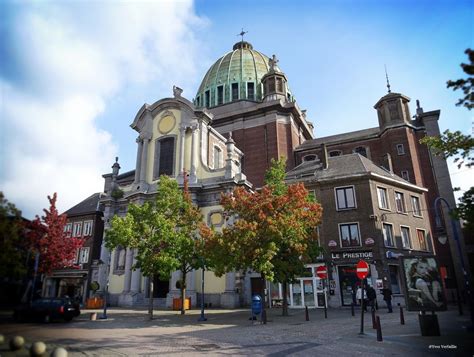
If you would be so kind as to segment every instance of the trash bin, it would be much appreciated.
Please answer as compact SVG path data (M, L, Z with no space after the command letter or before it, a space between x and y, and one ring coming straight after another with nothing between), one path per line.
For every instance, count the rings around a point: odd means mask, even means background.
M252 300L252 304L251 306L253 315L258 315L261 313L262 309L262 299L260 295L253 295Z

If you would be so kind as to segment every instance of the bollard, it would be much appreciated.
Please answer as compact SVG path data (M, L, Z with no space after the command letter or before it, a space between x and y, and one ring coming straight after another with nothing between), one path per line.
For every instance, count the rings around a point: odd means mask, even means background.
M267 324L267 318L266 309L263 309L262 314L262 322L263 324Z
M405 324L404 315L403 308L404 307L400 306L400 321L401 325L404 325Z
M97 313L93 312L95 313L90 313L90 320L92 321L96 321L97 317Z
M377 332L377 341L383 341L381 326L380 321L380 317L378 316L376 316Z
M305 305L305 320L308 321L309 321L309 315L308 306Z
M352 316L355 316L354 305L354 303L351 303L351 312Z
M325 303L324 305L324 311L325 319L327 319L327 307Z
M457 297L458 309L460 317L462 314L463 316L463 310L461 298L459 291L459 288L457 291Z
M376 319L375 310L373 310L371 311L372 317L372 325L373 329L376 329L377 327Z

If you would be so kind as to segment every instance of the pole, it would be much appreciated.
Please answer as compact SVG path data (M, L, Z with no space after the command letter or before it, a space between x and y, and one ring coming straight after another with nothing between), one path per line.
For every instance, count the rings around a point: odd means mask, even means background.
M364 281L365 280L361 279L361 287L362 291L361 298L361 322L359 335L363 335L364 333Z
M205 268L203 259L201 258L202 269L201 280L201 314L198 320L199 321L207 321L207 319L204 314L204 293L205 281L204 283L205 275Z
M452 217L453 212L447 200L442 197L437 197L434 202L435 220L439 225L440 221L438 209L439 211L439 202L441 201L445 203L448 209L448 212L450 216L451 226L453 233L453 237L456 243L457 248L460 260L461 267L463 275L466 292L468 296L468 302L470 310L471 326L468 327L469 331L474 328L474 305L473 298L470 286L468 274L466 269L458 234L456 223L455 219ZM462 312L462 307L459 312ZM459 286L458 291L459 293Z
M323 279L323 288L324 298L323 302L324 312L325 317L327 320L327 308L326 297L327 299L326 291L326 287L325 280L327 279Z

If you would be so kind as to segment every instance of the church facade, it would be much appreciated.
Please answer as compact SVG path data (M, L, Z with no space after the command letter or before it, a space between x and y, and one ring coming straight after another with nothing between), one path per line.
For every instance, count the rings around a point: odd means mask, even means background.
M436 197L441 196L455 204L445 160L435 156L417 142L421 137L438 133L439 111L425 113L418 105L416 118L412 120L408 105L410 99L404 95L388 92L375 106L379 120L379 127L325 138L314 138L312 124L307 120L305 111L300 109L290 89L287 77L278 65L278 60L256 51L250 43L241 40L209 68L192 102L185 98L179 88L174 87L173 96L141 107L130 126L137 131L137 157L135 169L121 174L118 162L113 165L112 172L104 175L104 195L101 199L106 231L114 215L125 216L129 203L140 203L153 198L161 174L173 177L182 185L184 172L189 173L189 184L193 200L197 204L208 223L220 228L226 223L219 202L220 194L241 185L256 189L262 186L265 173L272 158L286 157L289 182L304 182L310 190L318 180L319 160L338 162L338 156L353 155L366 168L367 184L376 196L377 187L389 183L389 189L419 198L425 213L404 218L403 214L398 215L392 244L402 244L366 257L372 265L373 286L382 276L388 284L394 279L401 279L399 270L390 270L389 265L397 265L394 258L401 255L436 253L442 260L445 282L456 275L450 243L437 241L434 213L430 209ZM130 269L134 263L134 250L118 248L112 252L102 245L98 280L102 289L108 286L109 301L114 305L145 305L151 297L158 306L171 306L173 298L180 296L175 284L179 277L176 272L169 281L155 280L155 296L147 296L149 280L139 271ZM205 301L212 306L235 307L250 302L251 294L267 292L270 300L281 301L281 288L276 284L263 285L258 275L251 272L233 272L219 278L206 271ZM380 220L368 237L358 236L360 246L342 246L341 230L328 229L333 216L329 215L320 228L321 243L327 252L334 250L333 242L337 242L349 253L359 253L366 241L369 250L384 238L382 214L372 199L366 200L360 195L357 202L358 214L364 214L364 220ZM322 287L314 272L318 265L334 266L334 255L326 254L310 266L312 277L291 289L291 306L298 307L308 299L315 303L309 306L322 306L320 298ZM188 275L187 292L194 307L202 296L200 270ZM345 305L340 273L335 268L328 279L335 281L330 299L333 306ZM411 245L395 236L402 226L410 227L416 236L417 229L424 232L423 243ZM325 209L328 198L315 190L316 197ZM450 233L449 217L443 209L444 228ZM310 183L299 174L300 170L314 179ZM342 175L351 182L351 173L344 171ZM312 291L309 298L305 293Z

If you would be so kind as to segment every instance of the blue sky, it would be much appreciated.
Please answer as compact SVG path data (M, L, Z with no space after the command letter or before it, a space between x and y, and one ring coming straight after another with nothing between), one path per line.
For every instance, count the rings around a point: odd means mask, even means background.
M318 137L377 126L377 117L373 105L386 93L384 65L386 64L393 92L403 93L412 99L410 108L414 115L415 100L419 99L424 111L441 109L440 127L472 134L473 113L454 105L460 95L445 88L446 80L464 77L459 64L467 60L464 50L473 46L473 1L250 1L221 1L200 0L147 2L79 1L62 2L56 1L3 1L0 6L0 190L30 218L47 204L46 195L58 192L58 206L64 210L103 188L102 173L110 172L115 156L119 156L122 172L134 169L136 153L135 133L129 126L141 106L171 95L174 83L183 88L185 97L192 99L206 70L237 41L241 27L248 31L245 37L259 51L269 56L275 54L300 107L306 109ZM453 184L466 189L472 180L472 171L458 170L453 165L452 174Z

